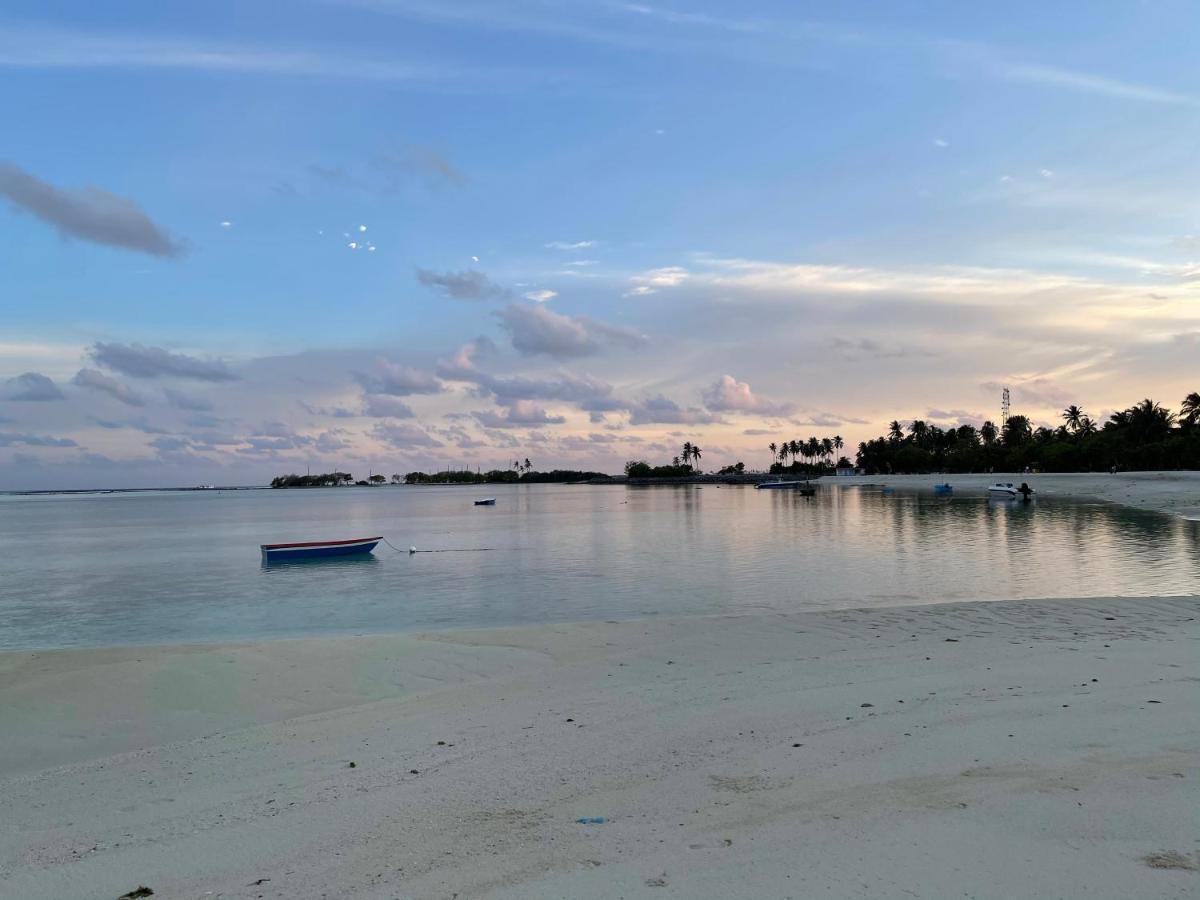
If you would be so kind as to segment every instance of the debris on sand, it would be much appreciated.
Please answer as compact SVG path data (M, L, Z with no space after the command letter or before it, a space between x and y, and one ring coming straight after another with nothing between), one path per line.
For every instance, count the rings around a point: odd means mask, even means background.
M1174 851L1164 851L1157 853L1149 854L1141 858L1142 862L1149 867L1160 869L1169 869L1191 871L1195 871L1199 868L1194 860L1188 856Z
M136 889L121 896L116 900L138 900L141 898L149 897L154 895L154 891L148 887L139 885Z

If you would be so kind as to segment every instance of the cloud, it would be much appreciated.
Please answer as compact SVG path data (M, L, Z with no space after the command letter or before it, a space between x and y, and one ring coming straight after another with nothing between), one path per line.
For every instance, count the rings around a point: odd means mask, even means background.
M599 242L595 240L583 240L574 242L558 241L553 241L549 242L544 245L547 249L552 249L566 251L574 251L591 248L598 246Z
M644 296L656 293L662 288L676 287L682 284L689 278L691 273L687 270L678 266L669 266L649 270L632 277L631 281L634 286L627 292L625 296Z
M314 164L308 166L308 173L328 185L339 188L355 189L374 194L389 195L401 192L415 177L421 178L431 190L443 186L462 187L469 179L444 154L431 148L416 146L399 151L388 151L377 154L365 162L329 166Z
M178 257L184 248L154 222L132 201L115 195L97 187L78 189L61 189L42 181L12 163L0 162L0 197L6 198L18 208L55 227L60 235L166 258Z
M869 424L867 420L830 412L818 411L806 412L801 418L793 418L789 420L796 425L820 427L838 427L850 424L862 425Z
M214 382L237 380L239 376L231 372L222 361L215 359L204 359L171 352L161 348L144 346L137 343L129 344L96 342L90 350L90 356L99 365L135 378L175 377Z
M684 408L661 394L647 399L633 406L630 416L630 423L634 425L657 424L683 424L692 425L721 423L723 419L706 410L698 408Z
M981 426L987 417L969 410L959 409L946 410L938 409L928 409L925 418L933 423L948 423L955 426L968 425L976 427Z
M429 181L445 183L455 186L463 186L467 181L466 176L443 154L431 148L425 147L414 147L402 153L384 153L373 158L370 165L379 170L393 170L403 173L422 175Z
M580 357L598 352L605 345L640 346L646 343L646 337L634 329L601 322L583 316L572 317L554 312L546 308L512 304L496 313L503 327L509 334L513 347L526 356L543 355L560 358Z
M369 57L359 53L329 54L296 49L203 41L144 33L92 33L40 27L0 27L0 66L39 69L94 69L107 68L197 71L350 80L431 84L469 79L484 85L494 84L506 72L496 69L468 68L390 57Z
M1010 387L1015 415L1019 411L1015 407L1020 403L1030 403L1040 407L1061 408L1076 401L1068 391L1045 377L1035 377L1023 380L1017 379L1008 382L990 381L981 384L979 388L995 396L998 406L1002 389L1006 386Z
M0 447L21 445L35 447L78 447L79 445L73 440L65 438L58 438L37 435L0 432Z
M747 436L763 436L777 433L777 432L765 429L754 428L744 429L742 433Z
M145 405L145 400L127 385L111 377L96 369L88 368L83 368L71 379L74 385L106 393L123 403L131 406L140 407Z
M1067 88L1108 97L1163 104L1198 105L1197 99L1188 95L1139 84L1081 72L1041 65L1021 63L1002 66L1001 74L1009 80Z
M214 404L205 399L194 397L167 387L163 393L169 404L175 408L187 411L208 412L214 409Z
M49 377L36 372L26 372L7 380L0 392L0 399L11 401L30 402L42 402L60 400L64 399L63 393Z
M440 380L432 374L411 367L393 363L383 358L377 360L374 373L355 373L355 377L369 393L403 396L436 394L444 391L444 386Z
M490 428L541 427L547 425L556 425L565 423L565 417L560 415L552 415L540 406L529 400L515 400L503 414L492 411L476 411L471 414L484 427Z
M443 447L443 443L430 435L420 427L408 424L398 424L381 422L376 424L370 432L373 437L395 449L402 450Z
M771 402L755 395L748 383L737 381L733 376L725 374L704 392L703 399L708 409L718 411L756 413L769 416L782 416L790 414L791 404Z
M919 348L908 347L897 344L888 345L870 338L863 337L850 339L846 338L834 337L829 345L848 359L858 359L866 357L879 359L917 357L933 357L936 353Z
M440 273L417 267L416 272L417 280L422 284L440 291L443 295L450 298L472 300L486 299L504 296L508 293L505 289L491 281L484 273L470 269L457 272Z
M557 297L557 292L547 289L542 289L525 293L523 297L528 300L541 303L547 302Z
M935 137L932 141L932 144L936 147L943 149L949 147L949 142L944 139L939 137Z
M416 415L411 408L397 397L385 394L368 394L365 399L364 415L377 418L412 418Z

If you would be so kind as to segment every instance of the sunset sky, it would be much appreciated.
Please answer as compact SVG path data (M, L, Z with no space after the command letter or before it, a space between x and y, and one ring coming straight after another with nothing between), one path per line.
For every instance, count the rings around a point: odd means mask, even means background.
M345 469L361 477L452 465L491 468L529 457L537 466L619 471L626 459L668 460L686 439L703 447L705 469L737 461L765 468L770 440L842 435L849 450L896 418L950 425L998 418L1001 386L1011 386L1014 410L1051 425L1069 402L1099 418L1148 395L1172 408L1200 382L1200 8L1188 0L1068 3L639 3L555 0L290 0L180 4L51 0L0 15L0 424L0 489L262 483L278 473Z

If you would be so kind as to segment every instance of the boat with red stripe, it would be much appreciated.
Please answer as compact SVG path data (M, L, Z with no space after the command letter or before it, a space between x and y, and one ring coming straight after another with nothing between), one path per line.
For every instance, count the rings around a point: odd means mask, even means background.
M274 562L304 559L314 559L371 553L379 542L383 540L382 535L348 540L281 543L260 545L263 562Z

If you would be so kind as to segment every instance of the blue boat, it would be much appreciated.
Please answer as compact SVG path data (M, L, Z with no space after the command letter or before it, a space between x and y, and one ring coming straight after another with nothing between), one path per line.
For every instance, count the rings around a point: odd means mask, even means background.
M260 545L263 562L278 562L305 559L315 559L345 556L349 555L370 554L381 540L382 536L336 541L326 541L266 544Z
M936 494L949 494L953 492L953 486L948 483L942 483L938 484L935 484L933 489Z

